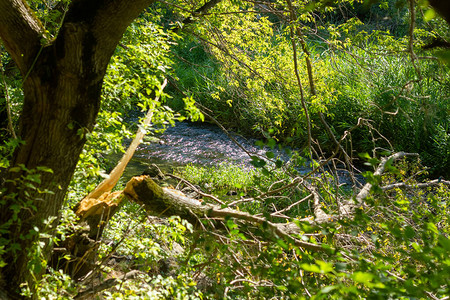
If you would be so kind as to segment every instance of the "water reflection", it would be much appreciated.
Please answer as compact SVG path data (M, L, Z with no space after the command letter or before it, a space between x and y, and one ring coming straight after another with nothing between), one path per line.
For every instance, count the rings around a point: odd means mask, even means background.
M183 165L191 163L206 166L210 166L217 165L225 160L238 164L246 166L250 166L250 158L247 153L235 144L221 129L216 126L204 123L179 122L175 127L168 128L160 137L161 141L159 143L141 144L136 152L135 157L144 158L152 160L165 161L168 163ZM255 146L256 139L246 139L233 133L233 136L247 151L264 156L267 149L262 149L259 147ZM281 155L281 152L277 152L276 155Z
M250 163L251 159L248 154L237 145L217 126L205 123L178 122L175 127L170 127L162 134L157 137L161 140L153 142L141 144L129 164L123 177L127 180L133 176L142 174L152 163L156 164L164 171L169 171L173 168L189 164L196 164L204 166L216 166L224 162L227 162L239 165L243 168L253 168ZM280 158L284 161L288 161L289 157L284 151L276 149L271 149L267 147L263 149L255 145L256 139L248 139L233 133L230 133L246 151L265 157L267 151L273 152L275 156ZM340 170L338 174L340 182L350 186L352 185L348 171ZM311 169L307 167L300 167L296 169L301 174L307 174ZM363 176L358 176L359 186L364 182ZM318 174L315 176L322 176Z

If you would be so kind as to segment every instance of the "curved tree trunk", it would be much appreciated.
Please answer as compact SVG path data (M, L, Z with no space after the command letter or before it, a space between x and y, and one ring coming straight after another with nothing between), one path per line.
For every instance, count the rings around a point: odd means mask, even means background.
M7 264L2 270L2 278L10 292L16 295L21 283L26 282L30 284L46 270L36 265L30 265L28 257L37 238L36 229L42 231L46 219L53 218L53 225L58 222L58 213L62 206L67 189L86 139L85 135L93 129L100 104L100 96L103 78L110 59L123 33L128 26L152 0L140 0L131 2L124 0L73 0L56 40L47 40L44 35L44 29L23 0L0 0L0 36L6 48L16 62L23 77L24 102L20 122L19 137L24 143L17 150L6 178L6 192L2 195L0 211L0 227L10 232L2 237L10 240L7 246L15 245L16 251L9 250L2 257ZM53 172L39 171L40 178L27 176L28 171L39 167L49 168ZM42 252L43 259L47 259L51 249L48 239Z

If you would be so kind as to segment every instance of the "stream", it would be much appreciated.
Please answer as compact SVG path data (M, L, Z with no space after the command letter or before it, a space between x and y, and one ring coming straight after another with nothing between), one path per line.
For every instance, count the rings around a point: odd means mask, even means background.
M152 164L158 165L161 169L166 170L190 164L194 164L204 166L215 166L225 162L239 165L245 168L253 168L250 163L251 159L248 154L235 143L218 127L211 124L203 123L179 122L173 127L168 127L164 132L151 142L144 142L139 146L130 162L124 175L125 179L131 178L132 176L141 174ZM290 159L284 152L277 149L273 150L267 147L263 149L255 145L256 139L246 138L231 132L229 133L234 139L249 152L262 156L269 150L284 160Z
M165 172L173 170L175 168L190 164L194 164L204 166L216 166L222 163L226 162L239 165L243 168L253 168L249 155L230 139L225 132L215 125L203 123L179 122L173 127L168 127L164 132L151 142L144 142L139 146L127 167L123 175L124 179L128 181L131 177L142 174L151 164L155 164ZM256 139L249 138L245 138L232 132L228 133L236 140L249 152L264 157L267 151L273 152L275 156L284 161L289 161L289 156L283 151L278 149L262 148L255 145ZM348 187L352 185L348 172L343 170L338 172L339 181L346 184ZM312 170L306 167L298 168L299 174L304 174ZM357 178L361 185L365 181L360 174Z

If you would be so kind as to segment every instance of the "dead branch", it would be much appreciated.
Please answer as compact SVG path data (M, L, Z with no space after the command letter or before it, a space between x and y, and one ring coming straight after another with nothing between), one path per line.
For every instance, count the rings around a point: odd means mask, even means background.
M186 184L191 188L197 193L203 197L211 199L217 203L222 204L220 205L225 205L225 203L216 197L212 195L202 192L201 190L197 188L191 183L187 180L175 175L168 173L170 174L165 174L163 175L168 176L176 179L181 181Z
M129 272L128 272L121 276L116 278L110 278L106 280L98 285L94 286L79 293L72 299L90 299L96 294L97 294L102 291L110 288L113 287L122 281L128 279L133 279L137 277L138 275L144 273L142 272L137 270L133 270Z
M386 185L381 187L382 190L385 191L397 188L404 189L420 189L435 186L439 186L440 184L450 186L450 181L446 180L438 179L436 179L425 183L409 184L402 182Z
M97 199L91 198L89 204L84 200L77 209L77 214L89 223L91 230L90 234L103 228L103 224L114 212L118 206L125 198L138 203L149 213L157 216L168 217L176 215L205 230L209 227L214 229L225 228L222 221L229 218L235 219L240 224L251 224L247 234L254 235L253 226L257 226L269 234L271 240L282 239L288 240L299 247L312 251L325 251L322 245L303 241L298 235L302 235L302 229L297 222L283 223L275 223L262 216L258 216L230 208L223 208L219 205L211 204L187 197L179 191L173 189L160 187L148 176L142 175L131 179L122 192L111 193L107 192ZM301 219L297 221L315 225L335 222L340 219L351 218L355 207L363 205L365 198L369 196L372 184L366 183L354 199L346 200L340 208L340 215L329 215L321 209L320 195L313 185L299 178L298 181L294 180L295 184L300 184L311 193L301 201L313 197L314 217ZM405 156L418 156L412 153L399 152L382 159L374 174L376 176L382 175L389 164ZM418 185L422 187L438 184L438 180ZM448 185L449 181L440 181ZM98 222L103 222L100 227ZM401 186L401 182L395 186Z
M296 245L303 248L316 251L324 251L321 245L314 244L302 241L291 235L300 233L298 226L293 227L288 223L273 223L262 217L254 216L248 213L226 208L221 208L217 206L203 203L197 200L186 197L180 192L172 189L159 187L149 176L139 176L131 179L123 192L129 199L143 205L148 212L160 216L168 216L177 215L189 221L194 224L198 224L200 218L222 220L226 218L231 218L256 224L267 228L274 238L283 238L293 240Z
M321 207L319 194L314 186L306 184L303 184L304 187L310 191L313 196L313 202L314 210L313 208L315 219L328 219L330 216L323 211Z
M140 144L142 139L145 135L145 131L140 127L137 132L135 137L125 153L122 158L106 179L95 188L86 198L97 198L106 192L110 192L117 183L131 158L132 158L136 149ZM153 110L154 109L150 108L145 117L143 124L144 127L149 125L151 121L153 114ZM167 84L167 79L165 79L154 101L158 101L161 94L163 90Z
M342 206L340 207L340 211L341 215L348 215L352 213L355 207L355 206L359 206L363 204L363 200L368 196L373 185L370 183L366 183L356 196L355 199L351 199L344 202ZM383 158L377 168L373 174L375 176L379 176L383 174L385 170L387 163L395 161L403 157L408 156L418 156L418 154L414 153L399 152L387 157Z
M278 216L283 213L290 210L293 207L300 204L301 203L305 201L310 199L310 198L314 196L311 194L309 195L294 203L293 203L286 207L271 214L271 216Z

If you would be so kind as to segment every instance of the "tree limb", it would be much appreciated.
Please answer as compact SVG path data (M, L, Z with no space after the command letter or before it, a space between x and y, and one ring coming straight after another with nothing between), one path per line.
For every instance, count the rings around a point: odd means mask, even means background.
M10 54L24 76L29 70L35 57L38 52L41 45L40 41L43 36L45 30L40 22L28 6L24 0L0 0L0 36L6 49Z
M121 276L116 278L110 278L99 284L83 291L79 293L72 299L90 299L96 294L102 291L110 288L114 286L120 282L121 281L128 279L132 279L143 273L143 272L137 270L133 270L129 272L128 272Z
M353 211L354 207L362 204L364 199L368 196L373 185L370 183L366 183L356 196L356 199L351 199L345 202L340 208L340 213L343 215L347 215ZM385 170L386 166L388 162L392 162L406 156L418 156L418 154L414 153L399 152L387 157L383 158L377 168L373 174L375 176L382 175Z
M450 186L450 181L446 180L436 179L431 181L423 183L419 183L412 185L402 182L386 185L381 187L382 190L385 191L397 188L404 189L408 189L425 188L433 186L437 186L441 184L445 185Z
M301 230L294 224L297 230L288 223L273 223L262 217L254 216L248 213L226 208L221 208L217 206L203 203L197 200L186 197L178 191L171 189L160 187L147 176L134 177L128 182L126 187L123 192L129 199L143 205L149 213L160 216L168 216L177 215L189 221L194 224L198 224L200 218L213 218L218 219L233 218L253 223L267 228L274 238L283 238L293 240L296 245L303 248L315 251L324 251L325 249L320 245L302 241L291 235L295 233L298 234Z
M144 129L139 128L132 142L123 156L119 162L106 179L104 180L92 191L89 194L86 198L97 198L106 192L110 192L115 186L122 175L128 163L134 154L136 149L139 145L145 135ZM145 118L143 122L143 126L147 126L150 124L153 114L153 110L154 109L150 108L147 113ZM167 84L167 79L164 79L164 81L160 88L159 92L154 100L157 102L162 92Z

